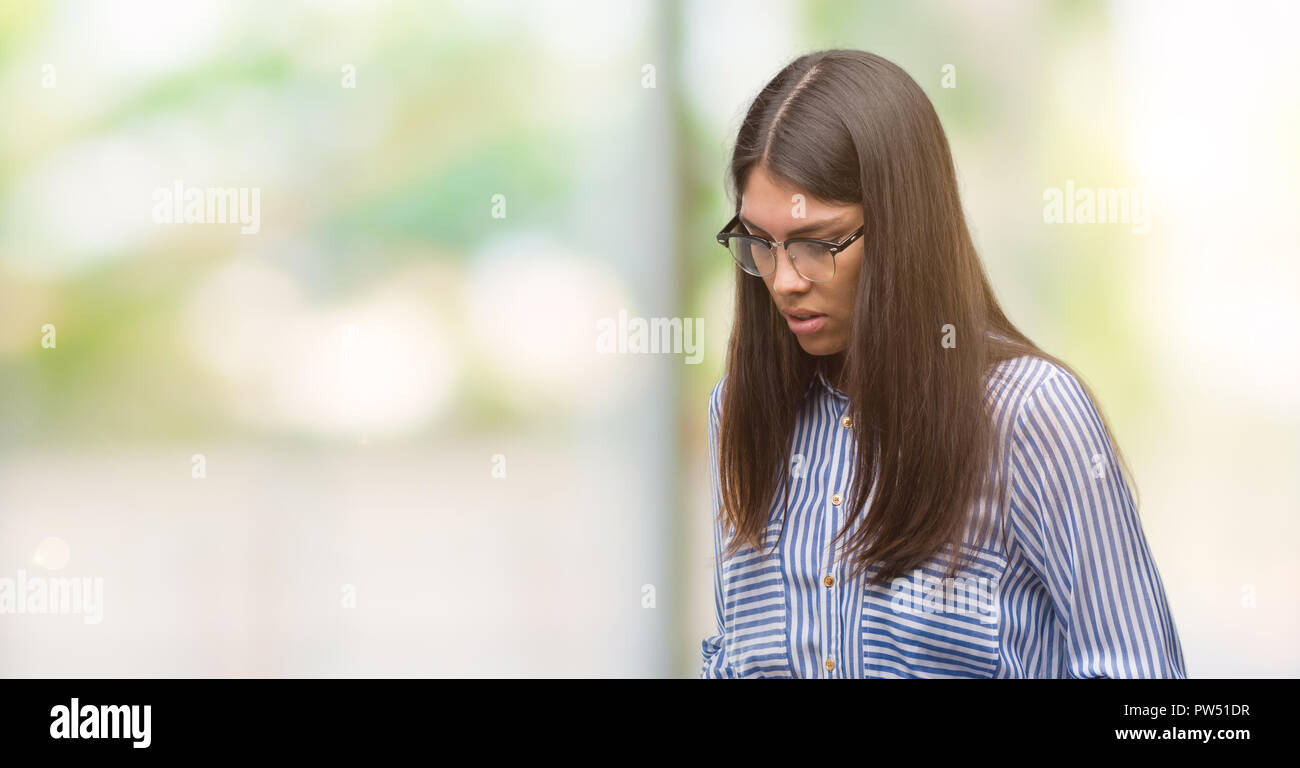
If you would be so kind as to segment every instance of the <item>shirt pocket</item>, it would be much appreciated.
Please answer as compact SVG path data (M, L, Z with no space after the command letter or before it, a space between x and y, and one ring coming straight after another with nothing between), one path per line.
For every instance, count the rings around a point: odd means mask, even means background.
M724 622L725 658L732 674L737 677L791 677L788 652L786 587L782 560L783 542L776 542L781 528L779 519L768 526L763 551L746 545L723 563L722 574L725 599Z
M895 578L891 584L865 585L861 621L863 669L866 677L955 678L986 678L994 676L998 663L1001 604L998 589L1008 561L1000 552L966 546L965 550L974 557L947 579L948 555L940 553L906 575Z

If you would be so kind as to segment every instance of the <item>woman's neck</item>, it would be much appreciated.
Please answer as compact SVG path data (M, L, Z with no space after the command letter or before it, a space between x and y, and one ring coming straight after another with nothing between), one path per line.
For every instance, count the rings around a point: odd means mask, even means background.
M842 352L820 358L819 362L823 377L834 387L841 389L840 380L842 373L845 354Z

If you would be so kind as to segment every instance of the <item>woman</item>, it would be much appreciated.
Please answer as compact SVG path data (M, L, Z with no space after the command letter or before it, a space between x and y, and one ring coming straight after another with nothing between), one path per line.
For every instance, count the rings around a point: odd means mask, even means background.
M901 68L869 52L832 50L802 56L783 69L755 98L738 133L729 175L738 214L717 235L736 261L736 308L725 373L711 393L709 443L714 511L716 633L703 642L702 677L1185 677L1181 645L1118 451L1088 389L1066 364L1042 351L1008 320L995 298L966 228L947 139L925 93Z

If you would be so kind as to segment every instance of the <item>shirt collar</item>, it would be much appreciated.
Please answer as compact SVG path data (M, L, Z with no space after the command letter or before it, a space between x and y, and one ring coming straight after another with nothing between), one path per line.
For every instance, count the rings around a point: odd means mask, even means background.
M813 384L820 387L833 396L842 400L848 400L848 396L843 391L832 386L823 375L820 369L816 369L814 377Z

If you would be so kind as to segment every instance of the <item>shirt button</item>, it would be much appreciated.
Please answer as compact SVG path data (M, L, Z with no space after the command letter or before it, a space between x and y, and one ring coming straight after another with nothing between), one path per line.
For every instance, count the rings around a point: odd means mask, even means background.
M827 658L825 662L825 668L829 671L834 669L835 664L833 658Z
M842 499L839 494L834 494L831 498L831 503L836 506L840 505Z
M832 587L834 583L834 577L828 574L824 579L824 583L827 588Z
M852 418L848 416L842 417L841 423L843 427L848 428L852 426Z

